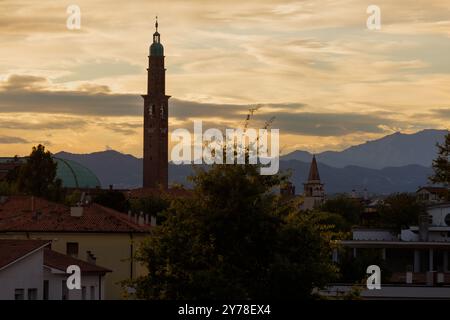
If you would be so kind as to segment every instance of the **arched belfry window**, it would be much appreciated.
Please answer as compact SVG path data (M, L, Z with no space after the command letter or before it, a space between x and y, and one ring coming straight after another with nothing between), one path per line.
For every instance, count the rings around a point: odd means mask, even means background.
M160 110L160 115L161 119L165 119L165 114L164 105L161 105Z
M151 105L149 109L149 115L153 117L153 116L155 112L155 105Z
M159 33L155 33L153 36L153 42L156 43L160 43L160 37Z

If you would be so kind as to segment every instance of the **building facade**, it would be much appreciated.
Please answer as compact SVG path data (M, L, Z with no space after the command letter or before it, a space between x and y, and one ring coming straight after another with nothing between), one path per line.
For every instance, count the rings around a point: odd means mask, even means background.
M51 241L41 240L32 240L0 239L0 300L104 300L104 276L111 271L91 263L85 262L51 250ZM68 289L67 282L69 276L66 272L69 265L77 265L81 272L81 289Z
M369 254L377 261L382 262L381 274L386 273L388 277L381 285L381 290L368 290L364 287L363 296L369 298L383 298L388 299L409 298L450 299L450 203L442 203L428 207L427 214L420 217L418 225L403 229L399 232L394 230L375 228L354 228L351 240L341 241L342 248L340 252L336 249L333 257L336 262L340 262L342 257L351 255L354 261ZM327 294L335 295L349 290L352 284L331 285Z
M91 261L112 271L105 275L103 295L105 299L111 300L122 299L124 295L124 289L120 282L146 274L146 269L143 265L136 263L133 258L141 242L149 235L151 227L149 217L128 216L94 203L85 203L81 206L75 207L70 207L35 197L22 196L1 197L0 206L0 239L8 239L13 240L22 239L51 241L53 250L57 252L85 262Z

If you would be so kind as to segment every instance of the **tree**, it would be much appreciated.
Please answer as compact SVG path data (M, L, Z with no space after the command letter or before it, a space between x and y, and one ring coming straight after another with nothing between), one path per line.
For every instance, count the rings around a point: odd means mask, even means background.
M20 167L19 173L17 179L18 187L21 192L32 195L47 198L53 200L59 200L62 195L62 181L56 177L57 163L53 159L51 154L49 151L45 151L45 147L40 144L36 147L32 147L32 151L25 164Z
M418 223L419 216L425 214L426 212L424 205L419 201L415 195L404 193L398 193L400 194L395 194L388 197L378 205L377 211L378 210L380 221L383 226L395 228L398 232L402 229Z
M322 225L314 215L300 213L298 209L285 207L273 190L286 178L278 175L261 176L257 165L213 165L208 171L200 170L192 178L194 189L191 197L172 200L170 206L164 213L165 219L162 224L154 228L151 235L140 249L136 259L148 267L148 275L125 284L136 288L136 297L143 299L248 299L281 298L289 299L310 298L313 288L323 286L333 279L337 271L331 260L331 246L327 228Z
M433 162L432 166L435 173L428 179L433 183L438 184L442 184L446 187L450 187L450 133L446 135L443 145L437 144L438 150L438 154L437 158ZM449 195L447 191L446 199L449 199Z
M162 223L164 220L164 215L161 213L168 209L170 205L170 201L166 198L158 195L152 195L147 197L136 199L130 201L130 208L132 212L137 214L142 212L151 216L157 217L157 223Z
M360 218L364 208L359 200L347 197L343 195L339 195L339 196L333 199L327 200L322 206L321 210L328 212L337 214L343 217L346 223L346 224L341 227L345 230L350 230L350 228L360 222Z

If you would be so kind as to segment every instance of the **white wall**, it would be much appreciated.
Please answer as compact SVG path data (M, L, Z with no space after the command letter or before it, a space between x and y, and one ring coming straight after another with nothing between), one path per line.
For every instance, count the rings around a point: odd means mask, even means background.
M445 218L449 213L450 215L450 206L446 207L437 207L428 209L428 214L432 216L432 225L435 226L448 226L445 222Z
M372 240L393 241L398 241L398 239L397 235L393 234L388 230L364 229L354 229L353 232L353 240Z
M21 260L0 271L0 300L14 300L15 296L15 289L24 289L24 300L28 299L28 289L35 288L37 289L37 298L38 300L42 299L43 295L43 248L42 248Z
M63 273L52 273L49 269L45 268L44 279L49 281L49 300L62 300L62 281L66 282L67 278L67 275ZM93 300L98 300L99 290L99 275L81 275L81 287L86 286L86 300ZM69 300L82 300L82 290L73 289L75 290L68 290L69 295L68 296ZM104 300L104 278L102 276L101 287L102 300ZM91 297L91 286L95 287L94 288L94 295L93 299Z

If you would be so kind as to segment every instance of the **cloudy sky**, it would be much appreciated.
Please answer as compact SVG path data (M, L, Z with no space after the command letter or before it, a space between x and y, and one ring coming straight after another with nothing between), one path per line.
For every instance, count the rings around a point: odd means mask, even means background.
M299 148L314 152L325 150L338 150L398 131L409 133L426 128L449 128L450 118L450 0L370 0L309 0L300 1L278 0L204 0L136 1L82 0L64 1L47 0L33 1L0 0L0 156L29 154L32 145L43 142L53 153L63 150L78 153L86 153L110 148L138 156L142 156L142 99L139 95L145 92L148 48L154 31L154 16L159 15L161 39L165 47L167 74L167 94L171 95L170 106L170 126L192 128L193 119L202 119L210 125L220 127L238 127L242 124L248 109L256 105L261 106L254 119L254 127L275 116L272 127L280 129L283 153ZM366 27L367 7L373 3L381 8L381 31L371 31ZM81 30L70 30L66 28L67 6L77 4L81 10Z

